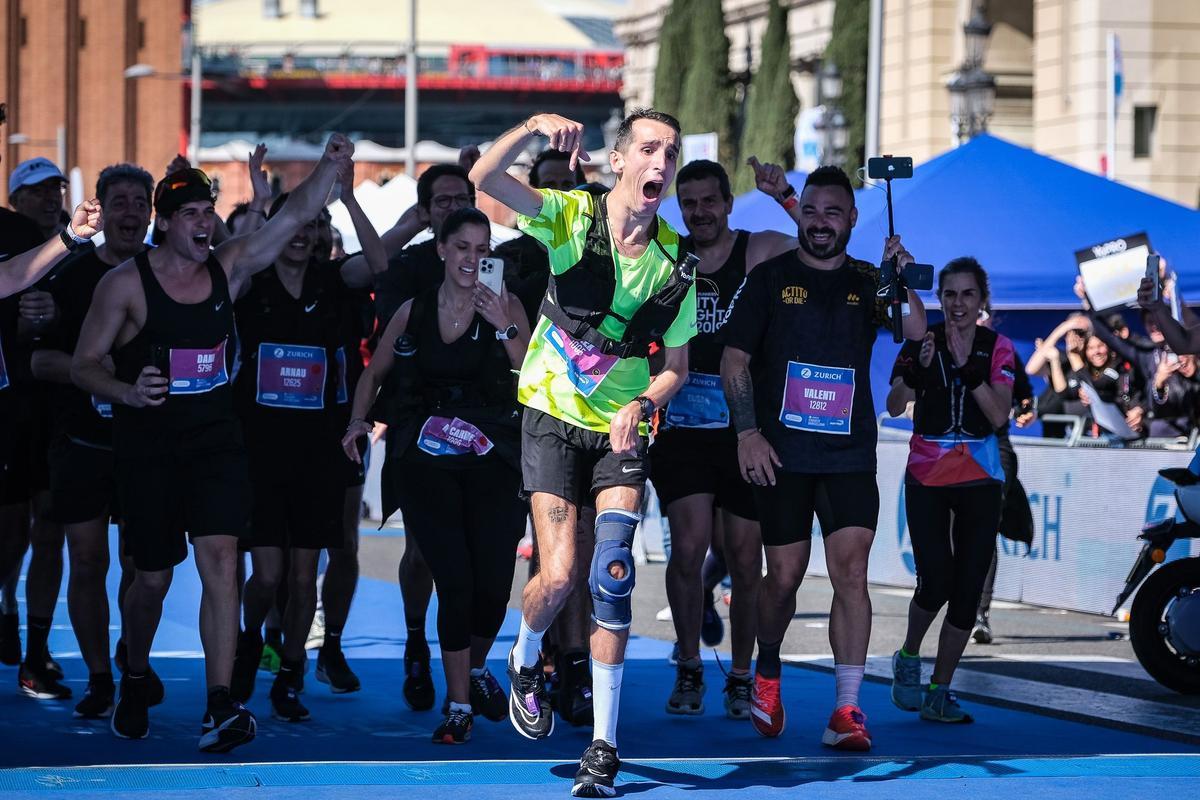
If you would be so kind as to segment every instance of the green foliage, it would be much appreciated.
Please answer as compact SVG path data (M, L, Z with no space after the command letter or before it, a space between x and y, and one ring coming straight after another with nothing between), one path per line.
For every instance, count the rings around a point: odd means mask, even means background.
M848 135L845 168L855 186L861 185L856 171L864 165L865 128L866 124L866 92L869 26L869 0L837 0L832 26L832 34L824 55L825 59L836 65L843 79L843 95L840 103L848 125Z
M678 116L687 64L686 55L690 42L691 17L679 1L675 0L666 11L659 34L659 47L654 79L654 108Z
M760 64L751 81L741 139L740 158L741 162L753 155L764 163L777 163L789 168L794 165L795 120L799 110L799 102L792 85L790 73L790 39L787 28L787 11L779 0L770 0L767 25L762 38ZM755 185L752 169L740 162L735 172L735 192L740 193L752 190Z
M728 69L730 44L726 35L721 0L673 0L672 11L678 15L686 14L690 20L690 29L682 59L686 67L678 116L685 134L714 132L718 134L720 161L730 173L737 156L737 145L732 135L735 110L734 89Z

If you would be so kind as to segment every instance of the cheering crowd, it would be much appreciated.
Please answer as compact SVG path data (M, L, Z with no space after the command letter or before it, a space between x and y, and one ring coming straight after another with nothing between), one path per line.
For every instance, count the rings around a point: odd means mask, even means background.
M173 571L192 551L203 589L199 617L208 691L199 748L222 753L254 739L258 723L249 707L265 648L280 657L264 708L282 722L304 721L305 646L319 598L325 619L314 676L337 694L361 688L340 647L357 579L357 530L369 437L384 432L383 515L402 514L407 539L399 576L407 632L402 696L415 711L436 705L425 619L433 588L438 590L437 628L446 690L434 743L466 743L477 716L509 722L529 740L551 735L557 717L595 730L572 787L576 796L613 796L618 768L617 722L635 579L632 545L650 479L667 514L674 540L666 580L677 636L676 679L664 707L668 714L703 715L705 688L699 645L713 586L705 558L718 551L732 582L732 664L722 693L725 714L772 738L785 730L780 651L808 563L814 516L819 521L834 595L829 624L836 694L821 740L833 749L870 750L872 738L858 700L873 619L866 570L879 509L870 364L877 333L898 312L906 342L895 363L888 411L914 418L905 500L919 578L904 646L894 656L893 702L935 723L971 722L949 689L994 565L995 536L1017 466L1006 436L1011 413L1027 421L1031 391L1013 391L1019 369L1011 342L987 326L987 271L969 256L947 263L936 282L945 321L930 325L916 292L893 312L878 267L845 254L858 215L847 175L823 166L794 188L780 166L749 161L758 185L796 221L796 236L731 230L732 190L722 166L700 160L679 168L680 126L670 114L642 108L623 120L610 155L614 187L584 183L583 126L556 114L538 114L505 133L469 166L436 165L419 176L416 205L379 236L354 200L353 144L335 133L311 174L289 194L272 198L261 146L248 159L254 198L222 222L205 173L177 161L160 182L135 164L107 167L91 200L62 220L63 175L45 158L18 165L9 182L16 213L0 214L0 354L0 579L5 581L0 659L19 666L20 690L39 701L71 698L47 642L68 543L68 611L90 678L74 715L106 719L119 738L142 739L165 692L149 658ZM485 664L510 598L516 547L530 518L536 543L505 687ZM489 220L475 208L476 187L517 212L523 237L491 251ZM337 183L363 250L337 256L325 202ZM926 632L945 605L932 683L921 683L920 650ZM118 642L110 643L106 579L113 554L121 569ZM13 585L28 546L26 638L22 655ZM549 142L524 183L507 171L539 137ZM675 186L688 235L657 217L660 201ZM887 238L880 257L902 267L913 260L898 237ZM1162 364L1131 341L1127 360L1157 377ZM1028 369L1059 369L1047 342ZM1179 365L1153 391L1174 402ZM109 521L120 523L120 552L108 553ZM1079 367L1103 368L1087 339Z

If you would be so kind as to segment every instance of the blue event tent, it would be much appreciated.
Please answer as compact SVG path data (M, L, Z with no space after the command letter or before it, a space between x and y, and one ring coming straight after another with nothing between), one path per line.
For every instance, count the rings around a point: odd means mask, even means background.
M1155 250L1164 254L1180 277L1183 297L1200 297L1200 271L1191 268L1200 249L1200 212L1077 168L993 136L982 135L915 168L913 178L892 183L896 226L907 247L919 260L939 267L958 255L974 255L991 275L994 306L1007 309L1078 309L1072 286L1077 274L1074 251L1125 235L1146 232ZM857 191L859 219L848 250L857 257L877 262L888 226L882 184ZM730 224L737 229L795 231L791 219L772 199L755 190L736 198ZM659 213L674 226L682 225L676 197L664 200ZM791 171L788 179L799 189L806 175Z

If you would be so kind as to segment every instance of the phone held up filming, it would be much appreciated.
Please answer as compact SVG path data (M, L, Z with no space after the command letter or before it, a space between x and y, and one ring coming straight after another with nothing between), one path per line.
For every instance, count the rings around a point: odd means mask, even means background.
M933 285L933 265L912 263L899 270L894 259L882 261L880 281L882 289L889 297L892 310L893 340L898 343L903 340L903 306L907 299L908 290L930 290ZM911 157L896 157L885 155L868 159L867 170L869 179L885 180L889 238L895 236L894 215L891 187L892 180L913 178L913 162Z

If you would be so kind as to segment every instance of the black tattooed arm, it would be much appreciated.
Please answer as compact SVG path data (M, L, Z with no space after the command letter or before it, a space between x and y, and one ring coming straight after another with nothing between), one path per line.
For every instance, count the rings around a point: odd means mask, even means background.
M733 347L726 347L723 352L721 363L721 375L724 392L735 430L738 434L757 429L754 407L753 385L749 370L750 354Z

